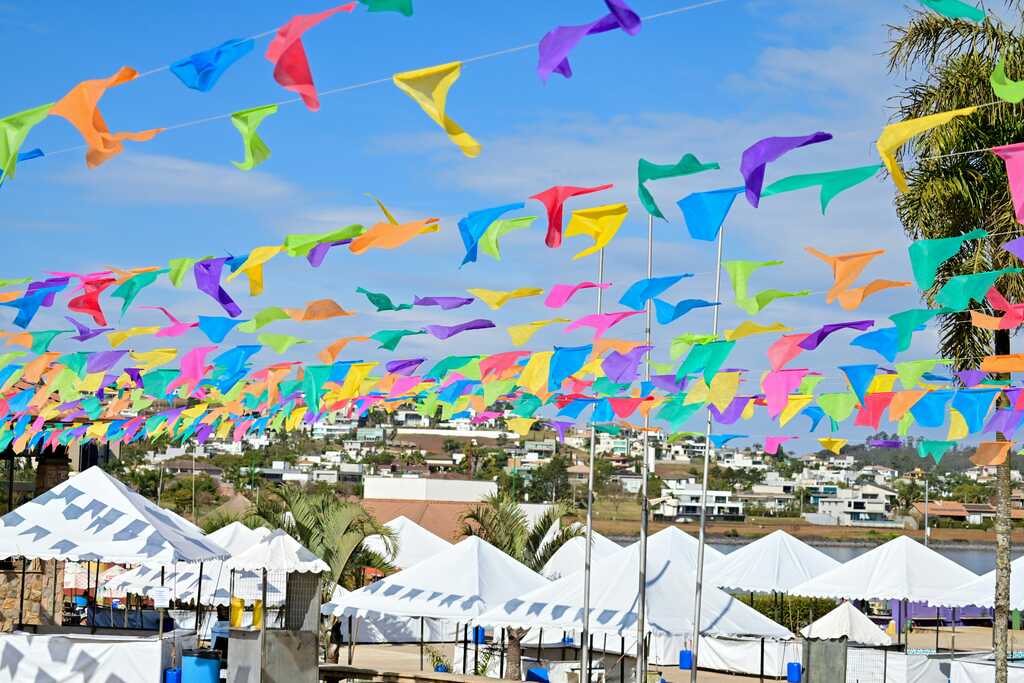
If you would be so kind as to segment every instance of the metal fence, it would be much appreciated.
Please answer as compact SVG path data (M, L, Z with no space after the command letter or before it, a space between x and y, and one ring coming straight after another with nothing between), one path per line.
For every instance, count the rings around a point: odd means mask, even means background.
M883 649L850 647L847 652L846 663L846 683L885 683L890 654L888 650Z

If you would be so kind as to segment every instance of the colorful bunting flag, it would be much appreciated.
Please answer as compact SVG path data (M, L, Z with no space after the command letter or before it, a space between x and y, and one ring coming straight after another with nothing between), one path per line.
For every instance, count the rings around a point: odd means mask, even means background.
M465 156L473 158L480 155L481 145L446 114L446 101L449 89L460 76L462 62L452 62L447 64L395 74L392 78L395 85L413 99L433 121L443 129L453 143L459 147Z
M250 52L254 46L254 40L250 39L245 40L234 39L226 41L217 47L193 54L187 58L172 63L170 67L171 72L187 87L202 92L207 92L211 90L226 70L236 62Z
M683 155L676 164L655 164L641 158L638 162L638 194L641 202L645 209L653 216L665 220L664 216L645 184L649 181L691 175L705 171L721 169L717 162L702 163L692 154L687 153Z
M872 177L882 169L882 165L875 164L865 166L826 172L795 175L781 179L764 188L761 193L762 197L794 191L816 186L820 186L820 199L821 213L825 214L828 205L838 194L867 180Z
M940 125L945 124L960 116L965 116L975 112L977 107L967 107L891 124L885 127L875 143L884 164L892 175L893 181L900 192L907 192L908 188L904 174L896 159L896 154L899 149L912 138Z
M617 233L628 214L628 206L622 203L577 210L573 212L565 229L565 237L580 236L587 236L594 240L594 244L573 256L573 261L595 253L606 247Z
M623 0L604 0L609 12L602 17L586 24L571 26L559 26L545 34L538 46L538 62L537 71L542 81L546 82L551 73L558 73L566 78L572 77L572 70L567 56L584 37L617 29L621 29L630 36L635 35L640 31L642 20Z
M24 160L19 153L20 148L24 142L32 128L39 123L49 115L54 104L50 103L14 114L0 119L0 174L0 185L8 178L14 178L17 162ZM41 150L38 156L43 156Z
M833 135L820 131L808 135L785 137L770 137L760 140L749 147L742 153L740 165L740 172L744 179L745 192L748 201L753 208L758 206L764 181L765 169L767 164L775 161L790 151L809 145L831 140Z
M266 117L276 113L279 105L272 104L238 111L231 115L231 122L242 136L244 149L244 160L241 162L231 161L238 169L248 171L261 164L270 156L271 152L269 148L257 133L257 129Z

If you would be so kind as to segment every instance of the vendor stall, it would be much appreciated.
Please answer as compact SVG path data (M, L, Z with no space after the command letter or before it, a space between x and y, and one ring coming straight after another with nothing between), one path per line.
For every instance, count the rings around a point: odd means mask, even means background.
M131 490L99 468L90 468L0 518L0 559L20 560L22 575L29 560L49 560L127 564L172 564L182 562L200 563L225 558L229 552L207 538L196 526L170 511L161 508ZM101 626L94 605L86 611L87 623L74 625L24 625L21 617L26 599L22 589L16 631L0 635L0 654L15 680L36 680L32 671L52 672L54 651L68 654L60 664L78 671L90 667L116 674L123 680L158 683L162 669L171 664L170 654L194 643L194 634L163 628L170 625L162 619L146 620L140 612L137 624L125 618L120 624L139 628L112 628ZM153 630L145 629L152 622Z

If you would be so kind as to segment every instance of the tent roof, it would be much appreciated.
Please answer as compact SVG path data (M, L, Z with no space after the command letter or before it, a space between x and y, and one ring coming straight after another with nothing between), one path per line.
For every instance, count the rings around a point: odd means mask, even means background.
M695 539L674 527L669 527L649 537L647 559L647 617L650 631L656 635L683 636L692 634L692 616L695 587ZM590 628L594 633L632 634L636 628L637 581L639 568L639 545L634 544L592 565ZM559 629L578 629L582 628L583 570L578 571L493 608L476 620L478 624L495 626L548 627ZM788 630L716 588L706 584L703 590L702 615L702 633L721 635L753 635L784 638L793 637Z
M812 597L857 599L904 599L914 602L930 602L948 591L950 587L961 585L976 578L975 574L907 536L900 536L859 556L832 570L826 572L795 586L790 590L791 594Z
M452 547L452 544L436 535L405 516L399 516L384 524L396 535L397 549L392 563L400 569L406 569L429 557ZM390 554L383 539L378 534L367 538L362 542L365 547L387 558Z
M541 572L544 576L550 579L557 579L570 574L584 567L585 559L586 542L585 535L571 539L565 543L555 552L544 566ZM621 546L595 531L593 533L591 549L592 561L598 561L614 554L622 550Z
M280 528L248 549L224 563L226 569L244 569L257 571L265 569L269 572L310 573L319 573L331 569L326 563L284 531Z
M172 512L159 507L133 491L98 467L91 467L0 518L0 558L23 556L32 559L51 559L79 561L96 560L121 564L163 564L204 561L228 557L227 551L207 538L198 527Z
M339 616L342 612L371 611L392 615L461 619L477 615L515 596L519 596L547 583L543 577L478 537L472 536L461 541L445 552L433 556L409 568L393 574L349 594L333 613Z
M988 608L994 607L995 584L995 569L962 585L952 588L934 600L933 604L945 607L953 607L974 606ZM1024 556L1011 562L1010 587L1010 610L1024 610Z
M777 530L726 555L708 570L710 581L721 588L765 593L774 592L786 593L794 586L820 574L840 566L839 562L782 530Z
M842 602L837 607L809 625L804 627L800 632L805 638L828 639L836 639L846 636L850 642L864 645L881 646L888 646L892 644L892 639L866 616L849 602Z
M253 530L240 522L235 521L209 534L208 538L227 550L233 556L249 549L271 532L267 529Z

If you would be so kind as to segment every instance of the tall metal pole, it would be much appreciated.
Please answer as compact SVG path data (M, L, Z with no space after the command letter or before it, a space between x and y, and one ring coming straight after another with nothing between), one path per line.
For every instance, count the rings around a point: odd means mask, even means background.
M590 652L589 631L591 573L593 527L593 495L596 452L596 430L592 419L591 421L586 510L585 576L584 581L583 608L583 619L580 650L580 680L583 681L589 669ZM604 249L599 251L598 284L602 284L604 275ZM597 287L597 313L601 314L603 303L603 288Z
M706 427L706 438L703 465L699 524L697 565L692 638L693 659L690 676L691 683L696 683L698 662L703 574L704 567L707 490L710 464L712 424L712 415L708 409ZM721 293L721 274L724 231L724 226L719 230L717 249L715 279L715 301L719 301ZM719 306L713 306L713 324L712 333L717 339L719 320Z
M925 484L924 513L924 546L928 548L929 540L929 482L926 474Z
M639 554L638 596L637 619L637 647L635 683L643 683L646 679L646 626L645 622L646 602L646 578L649 505L648 491L649 468L648 463L650 416L649 410L644 416L644 429L642 437L643 451L641 461L641 510ZM653 271L653 216L648 213L648 231L647 278L651 280ZM649 348L652 343L652 304L649 298L646 303L645 343ZM650 350L648 350L644 374L645 381L649 381L651 375Z

